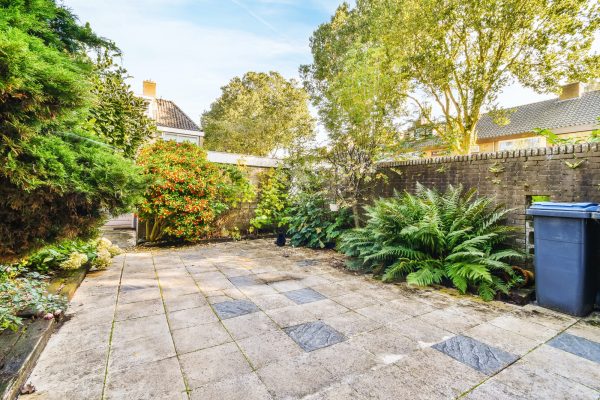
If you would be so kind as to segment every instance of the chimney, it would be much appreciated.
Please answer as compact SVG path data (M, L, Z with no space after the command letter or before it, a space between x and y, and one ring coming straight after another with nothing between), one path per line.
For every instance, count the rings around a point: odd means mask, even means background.
M144 80L143 83L143 96L152 98L156 98L156 84L154 81L148 80Z
M571 83L561 86L561 93L559 97L560 100L565 100L577 98L581 97L584 92L584 87L583 83L579 82L574 82L576 83Z

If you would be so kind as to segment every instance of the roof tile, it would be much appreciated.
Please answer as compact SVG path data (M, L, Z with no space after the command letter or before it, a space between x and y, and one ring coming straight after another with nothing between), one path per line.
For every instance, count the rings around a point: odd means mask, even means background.
M196 123L188 116L173 102L169 100L161 99L154 99L156 105L154 118L157 125L167 127L185 130L202 132Z
M477 125L479 139L486 139L513 135L531 132L537 128L555 129L581 125L596 124L600 113L600 91L585 92L581 97L565 100L553 99L524 105L512 108L508 116L510 121L507 125L501 126L495 123L489 114L483 114Z

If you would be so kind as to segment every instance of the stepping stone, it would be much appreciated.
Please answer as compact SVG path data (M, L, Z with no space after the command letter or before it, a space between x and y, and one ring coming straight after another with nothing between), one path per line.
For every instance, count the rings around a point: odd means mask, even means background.
M549 341L548 344L551 346L597 363L600 363L600 343L595 342L584 338L567 333L563 333Z
M245 300L234 300L232 301L228 301L215 304L213 306L215 310L218 315L222 320L236 317L260 311L258 307L253 303L249 301Z
M488 375L491 375L501 370L518 359L518 357L505 351L478 341L466 336L459 335L440 343L436 344L432 347L441 352L471 367Z
M310 288L304 288L300 289L291 291L283 293L286 297L293 301L297 304L304 304L320 300L327 299L322 294Z
M241 286L249 286L256 285L261 283L255 277L247 275L243 275L245 276L240 276L232 277L228 278L230 282L236 286L240 287Z
M318 264L318 260L312 259L307 259L296 262L298 263L295 264L300 267L307 267L314 266Z
M345 336L328 325L320 321L315 321L285 328L283 329L304 351L309 352L335 344L346 340Z

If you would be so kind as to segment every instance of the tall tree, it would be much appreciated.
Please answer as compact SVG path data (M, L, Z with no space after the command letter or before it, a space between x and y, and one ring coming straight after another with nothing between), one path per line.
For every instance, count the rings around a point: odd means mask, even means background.
M346 3L338 8L330 22L322 25L316 30L311 39L313 64L301 66L301 74L305 85L329 135L329 145L320 152L331 168L337 202L354 210L355 225L359 224L359 205L367 196L378 177L376 163L393 152L400 139L397 121L403 113L403 97L401 93L404 82L394 74L389 74L391 60L384 47L372 44L369 23L358 10L351 10Z
M584 81L599 74L600 57L591 53L591 47L600 23L600 3L596 0L445 0L358 0L356 12L369 20L372 45L384 47L393 61L387 73L396 74L409 84L403 93L423 111L423 116L427 118L430 104L442 113L445 121L438 133L454 152L467 154L477 138L476 126L484 108L495 109L497 97L507 85L516 82L540 92L557 92L561 81Z
M287 80L276 72L263 73L249 72L242 77L233 78L226 86L222 87L222 94L203 115L201 121L205 136L205 146L209 149L213 150L266 156L278 150L288 150L314 137L314 121L308 110L308 97L305 91L292 80Z

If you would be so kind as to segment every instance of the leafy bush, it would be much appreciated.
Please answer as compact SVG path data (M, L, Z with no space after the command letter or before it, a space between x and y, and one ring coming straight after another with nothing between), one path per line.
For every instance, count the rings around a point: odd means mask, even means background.
M146 223L148 241L155 241L167 239L196 240L205 237L213 231L213 223L217 217L241 203L252 200L254 193L247 178L234 167L220 168L206 160L206 152L195 144L160 140L141 150L137 163L144 167L146 174L153 178L155 183L149 187L139 208L139 218Z
M107 266L111 258L121 252L119 248L111 243L108 239L103 238L86 241L78 239L64 241L56 245L48 246L32 254L24 259L18 264L21 268L46 274L49 272L64 269L76 269L89 263L91 266L101 269Z
M7 329L16 330L20 327L25 316L34 315L39 316L48 313L54 314L66 308L66 300L64 297L47 293L47 283L43 280L48 277L35 272L24 273L21 268L0 265L0 332Z
M0 265L0 331L7 329L16 330L22 323L22 319L27 316L33 316L65 310L67 301L63 297L47 293L47 282L51 275L60 270L72 270L88 265L97 269L105 269L113 257L122 251L107 239L101 238L88 241L79 240L65 241L57 245L48 246L32 254L18 263L10 265Z
M477 292L484 300L491 300L498 291L506 293L516 277L507 260L523 257L519 252L507 248L503 245L514 229L501 224L509 210L493 205L493 199L482 197L477 198L474 190L464 192L462 187L451 187L443 194L419 185L415 195L405 194L379 200L372 206L366 208L368 219L366 227L350 231L342 236L340 250L353 258L348 267L372 270L383 275L383 281L391 281L406 277L408 284L423 285L450 283L463 293L470 289Z
M89 238L96 236L97 228L104 222L108 212L116 215L130 210L137 202L146 185L146 178L141 175L141 170L130 161L125 159L103 144L86 135L50 135L38 136L26 142L22 153L7 163L0 177L0 261L12 261L47 244L76 237Z
M107 51L103 54L99 54L95 65L96 73L93 77L93 88L92 93L97 98L94 106L90 108L88 124L93 132L110 145L120 149L127 158L134 158L140 146L156 132L156 123L147 116L147 100L134 94L126 80L129 76L124 68L115 64L109 52Z
M276 230L284 227L288 222L290 208L289 191L290 181L287 171L281 168L270 169L262 173L260 188L259 200L255 211L255 215L250 222L253 228L259 229L263 229L267 228Z
M352 215L349 209L343 208L336 212L330 211L328 199L320 193L300 193L294 200L290 210L288 233L292 246L305 246L311 248L329 248L334 247L337 240L342 233L352 225Z
M96 51L117 52L116 45L96 35L88 25L81 25L69 9L52 0L4 1L0 7L0 238L0 262L12 262L46 245L77 237L92 237L109 213L117 214L130 210L146 186L133 162L123 159L121 151L104 143L103 139L128 151L121 139L143 136L143 126L134 122L145 121L142 104L138 102L134 110L120 97L121 103L114 102L115 97L99 90L115 92L114 87L102 74L105 65L95 65L88 55ZM118 89L127 99L134 95L122 84ZM133 119L124 125L119 122L125 117ZM93 132L102 133L101 138Z

